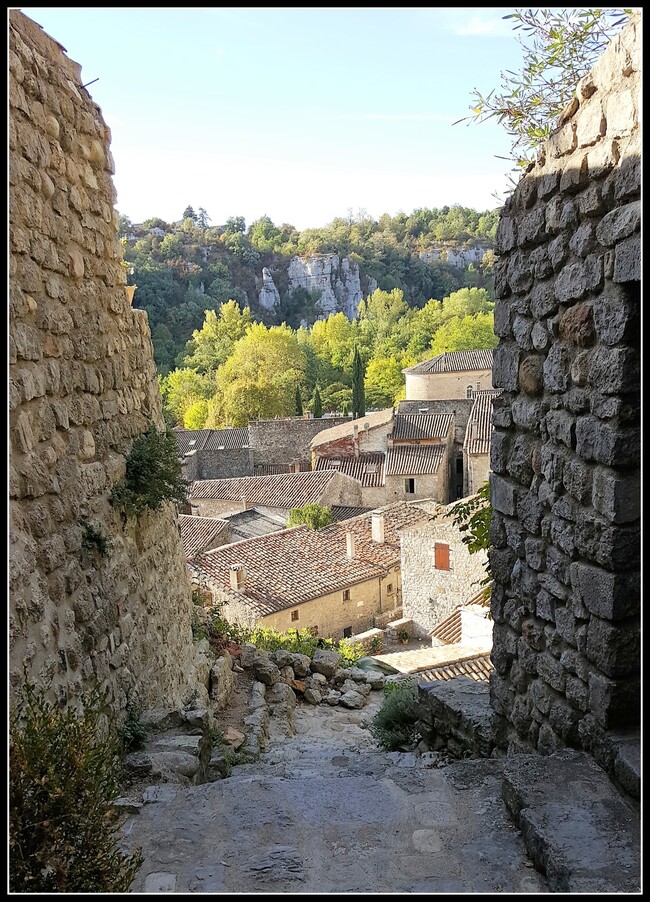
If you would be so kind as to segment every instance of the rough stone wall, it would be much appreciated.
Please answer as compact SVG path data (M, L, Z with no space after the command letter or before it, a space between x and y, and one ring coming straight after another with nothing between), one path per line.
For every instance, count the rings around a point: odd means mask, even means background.
M253 421L249 423L250 448L253 452L254 464L285 465L296 459L309 462L311 458L310 442L318 432L351 421L350 417L307 418L295 418Z
M235 478L253 475L252 451L250 449L218 450L199 449L195 453L197 458L196 463L196 474L192 479L199 480L206 480L222 478Z
M126 688L142 707L181 703L192 692L195 657L190 624L192 598L173 507L125 523L107 501L112 486L123 478L130 441L153 423L162 428L162 411L146 314L132 309L127 301L117 233L109 130L80 79L80 67L65 56L62 48L22 13L12 9L9 24L10 333L9 338L10 476L10 680L13 700L19 701L24 671L63 703L95 683L108 689L115 708L124 708ZM84 520L111 544L106 556L84 547Z
M494 385L503 389L502 400L495 400L491 450L492 544L494 644L491 698L494 710L506 720L509 751L536 749L545 754L565 745L584 748L607 767L607 730L638 726L640 714L640 151L640 19L638 15L607 48L590 75L583 79L544 149L505 206L497 236L495 331L500 338L494 361Z
M481 587L476 584L485 577L486 554L482 552L470 554L458 528L451 523L435 522L427 525L401 530L402 616L413 620L418 635L425 636L436 626L450 616L458 605L464 602ZM450 570L439 570L435 568L435 542L449 544Z
M490 471L490 458L489 454L469 454L464 452L464 479L465 483L464 487L463 496L466 497L475 494L488 479Z

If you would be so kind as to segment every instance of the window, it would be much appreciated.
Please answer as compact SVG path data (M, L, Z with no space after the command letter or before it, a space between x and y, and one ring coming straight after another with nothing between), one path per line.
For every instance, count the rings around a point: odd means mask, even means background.
M463 458L459 456L456 460L456 473L458 474L462 474L463 472Z
M450 570L450 566L449 545L444 543L436 543L434 548L435 562L435 568L441 570Z
M299 620L299 610L295 610L291 611L291 621L294 622Z
M343 589L343 601L349 601L350 599L350 591L349 589L345 589L344 591Z
M406 478L405 481L405 494L415 494L415 478Z
M471 384L467 386L466 391L466 398L469 399L472 397L474 388Z
M393 590L393 584L391 583L390 582L387 586L387 592L388 594L392 594Z
M343 633L343 638L350 638L352 635L352 626L344 628Z

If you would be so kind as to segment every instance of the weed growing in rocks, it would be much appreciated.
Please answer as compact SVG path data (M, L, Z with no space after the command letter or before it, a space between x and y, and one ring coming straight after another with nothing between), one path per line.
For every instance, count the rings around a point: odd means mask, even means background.
M385 684L385 697L382 707L373 718L370 727L370 731L382 748L391 751L411 750L416 744L420 737L417 724L419 720L418 699L418 687L417 680L401 680Z

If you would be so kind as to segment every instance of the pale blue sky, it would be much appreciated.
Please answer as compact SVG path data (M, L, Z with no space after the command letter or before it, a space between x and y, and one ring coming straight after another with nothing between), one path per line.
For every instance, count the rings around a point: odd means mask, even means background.
M522 53L510 23L502 20L509 8L152 8L26 8L21 10L66 48L69 57L82 66L82 79L94 99L111 130L118 210L137 222L152 216L175 221L187 205L205 208L216 226L231 216L244 216L248 224L265 213L277 224L290 223L299 229L323 226L337 216L364 209L373 217L457 203L482 210L495 208L504 197L511 165L497 155L507 156L512 142L498 124L451 125L468 113L474 87L485 93L500 85L501 70L520 68Z

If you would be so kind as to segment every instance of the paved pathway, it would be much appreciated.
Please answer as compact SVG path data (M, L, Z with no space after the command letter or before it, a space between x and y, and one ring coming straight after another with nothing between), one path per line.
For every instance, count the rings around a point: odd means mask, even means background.
M501 795L504 759L457 762L441 769L424 766L413 754L381 752L364 726L381 704L381 693L373 693L370 704L359 712L299 705L296 714L297 736L273 738L257 763L234 768L232 776L218 782L187 788L164 784L145 793L149 801L125 823L125 848L141 846L146 859L132 887L132 892L264 893L438 893L547 892L545 879L533 869L520 835L507 816Z

